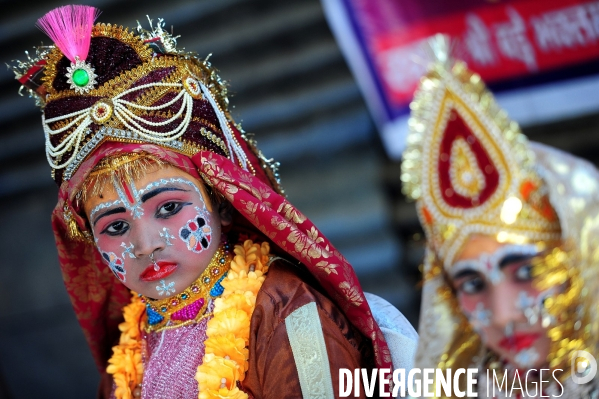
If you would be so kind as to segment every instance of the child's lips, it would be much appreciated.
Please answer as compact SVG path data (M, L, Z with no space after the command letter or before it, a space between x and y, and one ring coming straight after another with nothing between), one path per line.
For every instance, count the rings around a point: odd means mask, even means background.
M534 343L541 335L537 333L517 333L512 336L503 338L499 343L501 347L508 350L517 352L527 348L531 347Z
M174 272L177 268L177 264L170 262L160 261L155 263L160 267L157 272L153 263L148 266L142 273L140 276L140 280L148 282L159 280L164 278L168 276Z

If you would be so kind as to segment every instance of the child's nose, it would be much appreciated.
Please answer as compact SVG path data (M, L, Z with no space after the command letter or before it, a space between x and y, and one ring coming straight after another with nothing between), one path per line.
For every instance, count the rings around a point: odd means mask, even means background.
M165 240L160 235L160 231L157 229L153 229L148 226L142 226L136 230L132 238L135 246L135 256L138 258L148 257L152 254L165 248Z

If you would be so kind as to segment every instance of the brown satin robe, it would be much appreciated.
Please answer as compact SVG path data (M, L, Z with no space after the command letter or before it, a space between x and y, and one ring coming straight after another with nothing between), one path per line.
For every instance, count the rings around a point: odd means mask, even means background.
M311 302L316 303L323 331L329 362L335 397L339 397L339 368L347 368L352 371L357 368L373 368L374 361L371 341L363 336L347 319L337 306L327 297L312 276L301 266L294 266L284 261L277 261L271 265L266 279L257 296L256 306L251 320L249 350L249 368L242 385L243 390L257 399L302 398L298 374L287 334L285 318L297 309ZM365 398L364 391L360 388L361 398ZM352 392L349 397L354 397Z

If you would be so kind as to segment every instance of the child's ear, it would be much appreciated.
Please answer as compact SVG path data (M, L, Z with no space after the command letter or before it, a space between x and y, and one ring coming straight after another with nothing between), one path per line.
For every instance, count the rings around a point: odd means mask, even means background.
M223 201L219 204L219 214L222 226L229 226L232 222L233 217L232 206L227 200Z

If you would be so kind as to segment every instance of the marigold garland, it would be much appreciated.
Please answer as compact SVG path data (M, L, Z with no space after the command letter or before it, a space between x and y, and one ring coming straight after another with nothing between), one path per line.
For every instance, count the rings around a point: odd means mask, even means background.
M113 354L106 369L107 373L112 374L116 386L115 393L116 398L121 399L132 399L142 381L143 375L143 369L141 341L142 338L141 329L145 327L145 306L141 301L137 293L132 292L132 296L131 303L123 308L124 322L118 325L121 333L119 344L113 347Z
M207 339L205 343L205 353L202 364L198 368L195 378L198 382L199 392L199 399L247 399L248 395L238 388L238 382L243 381L248 367L249 349L248 351L250 320L255 307L257 294L265 279L271 257L269 243L256 244L247 239L242 245L236 245L234 249L235 256L231 263L231 268L226 277L221 283L224 288L223 295L215 300L214 314L207 324ZM130 399L141 396L140 386L143 376L143 364L141 354L142 331L145 327L145 306L136 293L132 293L131 303L123 308L123 312L125 321L118 326L121 333L119 344L113 348L113 355L109 361L107 372L113 375L116 387L115 394L116 399Z
M221 283L224 288L223 295L215 300L214 316L207 324L207 339L205 343L205 352L203 363L199 366L195 377L199 384L199 399L245 399L249 396L238 388L238 382L243 381L248 367L249 350L248 352L250 320L255 307L257 294L265 279L271 257L269 244L265 242L261 244L255 244L250 240L246 240L242 245L236 245L234 249L235 256L231 263L231 268L227 276Z

